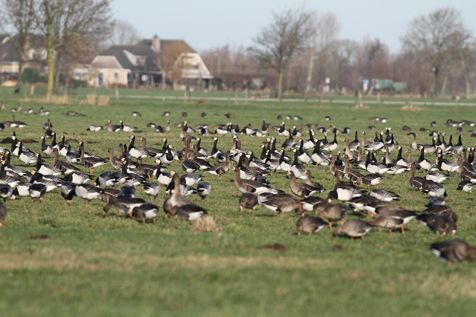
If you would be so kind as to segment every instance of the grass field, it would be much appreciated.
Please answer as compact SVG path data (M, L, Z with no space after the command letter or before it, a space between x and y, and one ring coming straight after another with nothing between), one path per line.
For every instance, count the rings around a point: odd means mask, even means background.
M114 215L102 216L103 203L99 201L88 203L76 198L68 208L58 192L49 193L43 203L33 203L28 199L7 201L8 215L6 226L0 230L0 316L187 316L344 316L472 316L476 310L475 264L463 263L449 267L436 259L428 249L429 244L442 239L415 221L409 224L407 233L403 235L374 230L362 241L333 238L328 230L309 236L294 236L296 214L286 214L277 218L261 207L251 214L238 214L238 191L232 181L232 172L219 178L205 173L202 177L214 187L205 202L196 197L191 198L207 209L223 230L219 233L199 233L191 231L191 225L179 219L166 219L161 213L157 224L143 224ZM187 111L190 125L207 122L211 125L230 121L259 127L262 119L278 125L277 114L295 114L303 117L304 121L287 121L290 126L317 122L325 125L324 116L329 114L337 127L367 130L370 116L386 116L389 122L377 128L392 127L398 141L407 147L412 140L400 129L404 123L416 131L421 127L429 127L432 120L437 121L437 129L456 136L457 131L444 125L447 118L476 120L476 113L473 107L437 107L423 106L416 112L403 111L400 106L372 106L358 110L350 105L318 105L310 103L266 103L242 105L231 103L191 103L142 100L121 100L109 106L46 106L57 134L65 134L75 147L78 140L85 139L87 151L105 155L106 148L127 142L129 133L85 132L90 123L103 124L109 119L115 122L122 120L141 129L152 147L164 138L145 128L148 122L166 123L161 112L172 111L172 124L182 122L181 111ZM454 175L445 184L448 194L447 202L459 216L457 237L476 245L476 198L474 194L456 191L458 176ZM385 176L382 187L402 195L401 206L422 211L427 198L408 186L409 174ZM46 117L18 113L15 119L27 122L29 126L16 132L18 137L39 139ZM335 182L326 168L312 166L310 171L329 191ZM279 172L269 177L273 186L288 191L289 178ZM240 136L243 148L258 151L263 138ZM173 145L182 148L177 127L166 136ZM0 121L11 120L10 108L17 103L9 99L5 111L0 113ZM469 138L469 128L464 128L463 141L466 146L476 146L476 139ZM219 149L226 150L231 146L231 135L219 139ZM285 250L281 252L261 248L272 243L284 244ZM417 132L419 143L431 142L427 134ZM86 116L70 117L63 114L68 110L76 110ZM203 139L204 147L210 148L213 135ZM0 138L10 136L11 128L0 132ZM164 189L155 203L161 205L165 196ZM140 119L130 116L133 110L142 112ZM169 169L183 172L177 161ZM228 120L222 115L231 111L235 116ZM30 146L34 151L39 151L39 143ZM206 119L199 117L202 111L209 113ZM112 169L109 164L95 172ZM139 189L138 196L145 197Z

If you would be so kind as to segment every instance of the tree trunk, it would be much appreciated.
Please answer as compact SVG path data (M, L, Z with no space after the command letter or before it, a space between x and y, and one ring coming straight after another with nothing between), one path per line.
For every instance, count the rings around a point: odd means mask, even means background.
M282 99L282 95L283 83L284 72L283 70L279 70L278 73L278 96L277 96L280 101Z
M56 66L54 70L54 87L59 87L60 81L60 77L61 73L59 65L61 65L61 58L58 56L55 60L55 64Z
M434 97L438 96L439 90L439 74L437 73L434 74L433 91L433 97Z
M448 81L448 77L446 74L443 79L442 86L441 84L440 94L445 95Z
M164 71L162 71L162 90L165 90L166 88L166 72Z
M465 83L465 91L466 99L469 99L471 97L472 93L472 83L469 77L470 76L465 75L464 77Z
M51 20L46 22L46 31L47 53L48 76L47 95L48 101L51 97L53 93L54 87L54 79L55 81L54 74L55 74L54 70L55 66L54 46L52 30L53 27L52 22Z

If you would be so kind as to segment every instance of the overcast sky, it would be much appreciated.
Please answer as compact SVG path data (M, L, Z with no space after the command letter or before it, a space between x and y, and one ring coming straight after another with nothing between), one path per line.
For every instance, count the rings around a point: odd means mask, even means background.
M320 12L333 12L337 17L341 26L339 37L361 41L367 38L378 38L389 45L391 52L396 53L400 47L399 37L405 33L409 22L416 16L427 13L438 8L451 6L460 11L467 27L476 33L476 0L325 0L139 0L114 0L113 9L115 17L129 22L134 25L144 37L150 37L156 34L162 38L183 38L194 48L199 51L227 44L234 46L242 45L246 47L252 44L252 39L270 20L272 12L279 12L288 8L298 8L311 9Z

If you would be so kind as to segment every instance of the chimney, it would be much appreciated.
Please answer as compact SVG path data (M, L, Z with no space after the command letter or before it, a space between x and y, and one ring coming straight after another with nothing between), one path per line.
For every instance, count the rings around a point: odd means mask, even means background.
M152 37L151 46L152 50L156 53L160 53L161 45L160 38L156 35L154 35L153 39Z

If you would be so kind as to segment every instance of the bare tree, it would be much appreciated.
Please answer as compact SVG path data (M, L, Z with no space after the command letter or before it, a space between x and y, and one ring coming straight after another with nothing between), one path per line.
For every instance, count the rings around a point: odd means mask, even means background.
M254 40L255 45L252 49L259 61L264 65L272 68L277 72L278 80L277 86L278 98L282 99L282 93L284 77L286 71L293 57L298 50L302 49L314 32L312 21L312 13L299 10L290 9L278 14L275 13L270 24L262 30Z
M314 28L313 36L310 37L310 41L308 53L308 65L306 87L306 95L311 91L315 59L319 57L323 51L327 49L330 44L335 40L340 29L340 25L338 19L333 13L328 12L326 13L317 13L313 14L313 19L312 23Z
M117 19L113 21L113 25L110 36L106 42L105 41L105 46L118 45L131 45L135 44L140 41L142 37L138 30L130 23L127 21Z
M46 42L47 59L48 67L48 82L47 95L48 99L52 94L55 86L55 70L58 63L60 63L65 54L78 38L92 40L97 40L107 34L110 29L110 22L111 18L110 7L111 0L41 0L36 9L36 19L39 30L44 34Z
M433 76L433 94L436 95L440 92L441 86L441 79L443 72L454 56L455 49L457 52L463 47L464 43L459 35L466 32L459 12L452 8L441 8L427 15L423 15L416 18L410 23L407 33L402 38L402 42L404 50L421 54L424 56L426 61Z
M2 0L2 8L4 19L8 27L16 38L13 42L15 48L19 56L19 74L21 74L27 57L27 53L29 38L34 26L34 12L35 0Z

